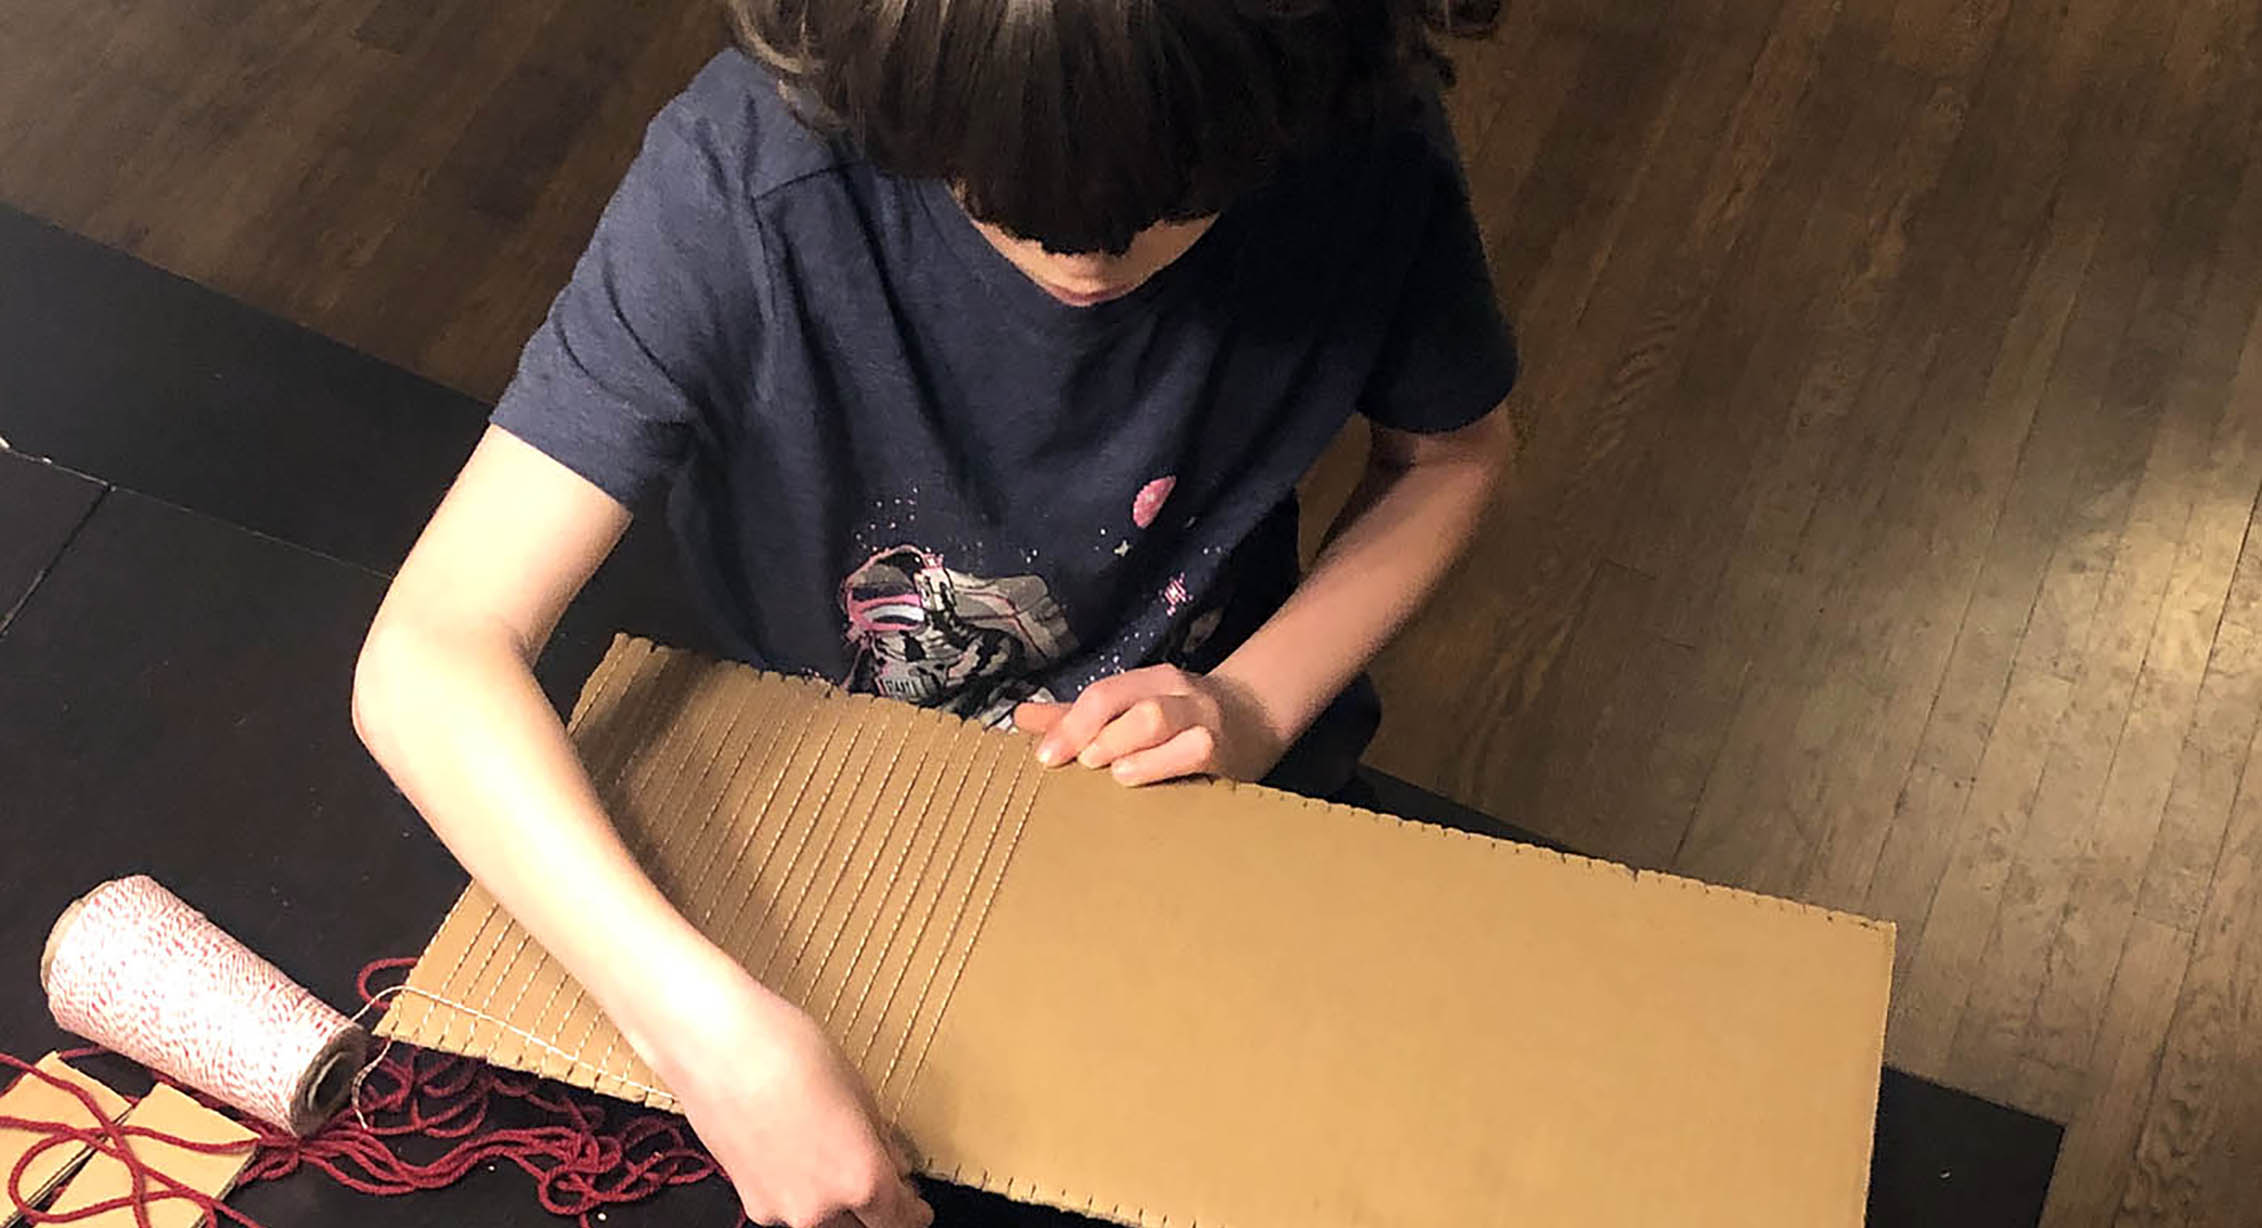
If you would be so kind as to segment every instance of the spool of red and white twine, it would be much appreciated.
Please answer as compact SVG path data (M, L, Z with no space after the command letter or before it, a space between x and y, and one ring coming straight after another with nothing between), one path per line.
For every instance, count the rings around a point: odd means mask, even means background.
M309 1135L342 1108L370 1048L368 1034L146 875L104 882L68 907L52 930L40 967L54 1020L62 1027L294 1134Z

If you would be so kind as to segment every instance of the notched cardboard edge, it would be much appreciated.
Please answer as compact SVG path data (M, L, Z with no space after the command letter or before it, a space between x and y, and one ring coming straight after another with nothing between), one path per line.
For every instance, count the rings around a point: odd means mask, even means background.
M1383 812L1294 793L1261 784L1225 779L1213 779L1152 787L1165 788L1220 788L1286 800L1304 808L1333 813L1343 818L1392 823L1411 829L1425 839L1463 839L1503 855L1554 860L1589 873L1626 876L1633 882L1653 881L1679 888L1726 896L1867 929L1891 938L1896 930L1893 923L1840 910L1661 871L1643 869L1599 858L1523 844L1512 840L1442 826ZM821 679L764 670L739 662L715 659L623 632L617 633L606 661L630 645L641 645L648 653L689 655L769 681L781 682L866 706L901 703L875 695L847 691ZM976 732L989 736L1026 737L945 712L903 704L937 723L972 726ZM604 669L604 662L590 675L593 682Z
M1833 923L1854 925L1892 938L1896 928L1891 922L1800 901L1662 871L1645 869L1584 854L1570 853L1412 819L1407 817L1307 796L1256 783L1213 778L1205 786L1278 797L1306 808L1332 812L1344 817L1389 823L1412 829L1426 838L1463 839L1511 856L1556 860L1585 872L1627 877L1633 883L1651 882L1773 906L1783 911L1812 915Z
M1144 1207L1125 1208L1120 1202L1103 1207L1096 1195L1086 1195L1080 1202L1073 1192L1065 1189L1051 1190L1036 1182L1009 1177L1000 1182L986 1169L970 1175L962 1163L947 1171L930 1171L926 1174L935 1179L997 1195L1020 1203L1037 1205L1135 1228L1166 1228L1170 1221L1168 1215L1152 1218ZM1186 1228L1229 1228L1225 1221L1190 1218L1183 1222Z

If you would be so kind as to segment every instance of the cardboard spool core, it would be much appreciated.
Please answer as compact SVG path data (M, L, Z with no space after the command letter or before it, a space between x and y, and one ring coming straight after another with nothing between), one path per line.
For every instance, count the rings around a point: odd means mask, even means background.
M293 1133L303 1137L318 1130L344 1108L352 1090L355 1073L367 1062L370 1040L366 1031L356 1025L342 1031L330 1041L301 1075L293 1095L290 1128Z
M52 965L64 935L83 910L90 892L75 899L68 905L51 928L39 964L39 975L43 992L52 995L51 980Z

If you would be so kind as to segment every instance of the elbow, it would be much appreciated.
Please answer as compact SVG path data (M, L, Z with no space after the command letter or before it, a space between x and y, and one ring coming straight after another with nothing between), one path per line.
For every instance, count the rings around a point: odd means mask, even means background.
M1511 468L1519 451L1519 437L1514 415L1505 401L1471 423L1452 430L1429 434L1379 429L1368 457L1368 469L1371 476L1396 477L1417 469L1439 474L1457 474L1488 489L1499 482Z
M1471 452L1473 461L1485 472L1488 483L1497 483L1511 467L1519 451L1520 441L1515 414L1505 401L1472 426Z
M356 661L351 689L350 712L353 729L364 747L381 763L385 761L394 723L391 697L398 691L395 679L400 653L395 643L399 634L380 616L365 639Z
M452 710L451 689L466 678L483 676L489 664L508 662L530 670L532 655L525 640L499 622L485 622L454 610L422 608L389 597L374 620L357 656L351 688L350 715L355 733L374 759L391 773L399 763L404 745L417 739L433 721Z
M419 717L415 710L435 662L429 629L391 609L381 609L365 638L356 661L351 689L350 712L354 732L375 760L390 771L402 733Z
M1517 434L1507 410L1499 409L1441 441L1426 459L1438 462L1442 469L1456 473L1475 497L1488 500L1506 478L1517 454Z

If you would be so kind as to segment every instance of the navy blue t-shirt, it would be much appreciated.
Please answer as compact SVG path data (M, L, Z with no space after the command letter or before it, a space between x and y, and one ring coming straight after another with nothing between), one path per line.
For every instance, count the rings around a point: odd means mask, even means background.
M1193 248L1125 298L1080 308L1055 301L986 242L943 184L893 177L799 124L755 61L727 50L661 113L493 414L493 421L632 507L662 492L688 567L728 646L747 661L999 722L1025 697L1070 698L1093 679L1160 660L1209 669L1277 609L1298 580L1294 486L1354 413L1408 432L1457 429L1495 408L1516 378L1515 348L1497 307L1458 168L1440 123L1417 124L1294 167L1227 209ZM1326 789L1364 746L1375 716L1365 696L1339 703L1299 752L1325 761L1301 783Z

